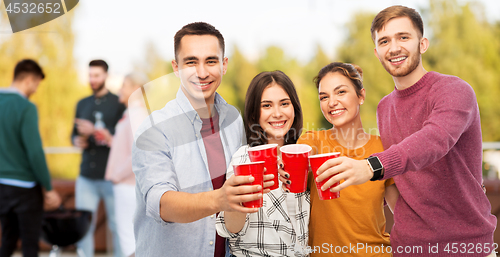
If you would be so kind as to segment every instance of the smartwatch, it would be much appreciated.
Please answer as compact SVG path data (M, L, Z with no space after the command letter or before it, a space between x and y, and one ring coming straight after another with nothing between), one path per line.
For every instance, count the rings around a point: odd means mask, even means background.
M373 177L369 180L371 181L375 181L379 180L382 176L383 166L378 157L374 156L370 157L369 157L366 159L373 173Z

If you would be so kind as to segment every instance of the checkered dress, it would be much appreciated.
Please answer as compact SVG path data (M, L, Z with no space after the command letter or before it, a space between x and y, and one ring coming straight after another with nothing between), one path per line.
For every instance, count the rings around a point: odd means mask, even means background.
M245 223L241 231L235 234L228 231L225 225L224 212L220 213L216 221L216 226L218 234L223 237L228 238L231 253L236 256L308 256L306 249L308 242L308 228L310 212L310 191L298 194L282 192L281 187L264 195L263 200L263 206L257 213L247 214ZM234 174L232 165L235 164L250 162L247 151L248 146L243 146L234 154L227 172L227 178ZM295 224L292 225L293 220L289 218L289 209L287 204L292 203L295 205ZM287 201L287 197L293 197L294 201Z

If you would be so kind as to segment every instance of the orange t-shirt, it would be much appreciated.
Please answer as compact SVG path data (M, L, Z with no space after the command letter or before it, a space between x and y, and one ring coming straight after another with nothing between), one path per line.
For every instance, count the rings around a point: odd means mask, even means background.
M386 251L391 252L389 234L385 232L386 221L384 213L384 204L385 188L395 182L391 179L384 181L369 181L360 185L354 185L340 191L340 197L332 200L320 200L318 194L316 186L311 173L309 173L309 186L311 193L311 210L309 228L309 244L312 251L311 256L393 256ZM331 130L323 130L321 131L309 131L302 135L297 143L310 145L313 149L311 154L317 154L333 152L340 152L342 156L360 160L368 157L373 154L384 150L379 136L370 135L369 141L362 147L354 149L348 149L339 144Z

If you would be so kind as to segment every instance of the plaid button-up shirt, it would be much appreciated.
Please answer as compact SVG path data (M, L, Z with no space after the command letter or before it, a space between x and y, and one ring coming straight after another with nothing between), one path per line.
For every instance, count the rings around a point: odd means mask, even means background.
M310 212L310 191L298 194L282 192L281 187L263 195L263 206L257 213L247 214L245 223L241 231L235 234L228 231L225 225L224 212L219 213L216 224L217 233L223 237L228 238L231 253L236 256L308 256L307 252L308 236L308 228ZM242 146L233 156L231 163L228 167L227 175L228 179L234 173L232 165L237 164L250 162L247 151L248 146ZM291 219L289 215L294 215L296 219ZM289 204L296 205L289 208ZM295 210L291 214L290 209ZM291 197L293 200L287 199Z

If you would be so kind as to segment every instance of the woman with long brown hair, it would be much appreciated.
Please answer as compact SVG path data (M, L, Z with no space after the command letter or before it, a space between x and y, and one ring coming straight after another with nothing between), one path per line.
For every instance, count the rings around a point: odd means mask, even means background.
M257 212L249 214L234 212L220 212L216 223L217 231L220 235L229 239L229 245L232 256L307 256L306 250L308 239L309 207L309 192L295 194L286 192L279 187L263 195L263 206ZM295 144L300 135L302 127L302 111L295 87L289 77L280 71L259 73L251 82L246 94L244 118L248 145L243 146L234 154L227 172L227 178L233 174L232 165L250 162L248 155L248 148L265 144L276 144L280 147L287 144Z

